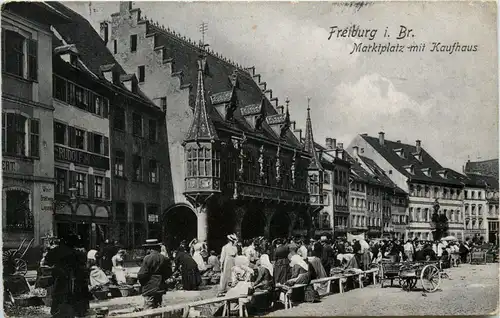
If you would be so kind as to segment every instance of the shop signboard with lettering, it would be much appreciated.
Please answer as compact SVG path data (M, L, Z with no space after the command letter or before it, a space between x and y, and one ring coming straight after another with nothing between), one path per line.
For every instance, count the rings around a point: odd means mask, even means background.
M2 171L5 173L15 173L31 175L33 174L33 162L28 160L5 158L5 155L2 161Z
M42 213L47 213L51 212L52 213L54 209L54 203L53 205L54 197L54 187L51 185L42 185L41 190L40 204Z
M109 170L110 165L109 158L102 156L78 150L68 148L58 145L54 145L55 155L55 159L58 160L70 162L80 165L84 165L88 166L102 169Z

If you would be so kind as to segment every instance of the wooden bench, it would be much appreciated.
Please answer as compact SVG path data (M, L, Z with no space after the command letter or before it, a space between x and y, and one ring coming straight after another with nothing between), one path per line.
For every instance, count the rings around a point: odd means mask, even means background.
M137 312L121 314L113 316L119 318L159 317L163 318L170 317L188 317L191 308L217 303L224 303L224 307L222 315L228 317L230 316L231 303L238 302L239 308L239 317L248 317L248 312L246 306L246 300L249 295L239 295L237 296L211 298L192 302L184 304L173 305ZM312 280L309 285L328 282L327 295L331 293L331 285L333 281L338 280L339 284L339 292L343 294L344 290L342 279L350 277L357 276L360 281L360 286L362 287L361 277L365 274L378 272L377 268L358 273L336 275L319 279ZM294 289L305 288L308 284L298 284L291 286L287 286L278 284L275 288L281 289L284 296L284 301L285 309L292 308L291 293ZM252 295L253 297L263 295L268 293L268 291L257 291Z

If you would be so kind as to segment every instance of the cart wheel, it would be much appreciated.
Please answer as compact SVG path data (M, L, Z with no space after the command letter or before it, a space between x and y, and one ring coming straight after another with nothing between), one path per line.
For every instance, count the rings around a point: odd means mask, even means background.
M16 274L19 274L24 276L27 272L27 264L25 260L19 258L14 260L15 264Z
M420 276L423 288L426 292L433 292L437 290L439 288L441 281L440 273L438 268L434 265L426 265L422 270Z

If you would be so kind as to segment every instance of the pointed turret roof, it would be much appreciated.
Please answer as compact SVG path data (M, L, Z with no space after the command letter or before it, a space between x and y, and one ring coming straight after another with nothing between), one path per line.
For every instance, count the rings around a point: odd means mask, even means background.
M310 112L309 101L308 102L307 114L306 125L306 130L305 134L304 149L312 156L311 161L309 165L309 169L318 169L318 170L322 169L322 166L317 152L315 146L312 127L312 124L310 116Z
M204 80L204 74L206 67L206 57L200 54L200 58L198 61L198 81L193 120L186 137L185 142L192 141L202 141L200 140L210 141L219 140L213 123L208 115L207 104L207 100L205 95Z

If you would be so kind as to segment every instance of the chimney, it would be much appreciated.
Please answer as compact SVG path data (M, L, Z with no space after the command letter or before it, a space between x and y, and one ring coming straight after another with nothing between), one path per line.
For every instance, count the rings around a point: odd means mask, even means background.
M421 140L416 140L416 152L419 154L421 151Z
M384 134L385 136L384 132L379 132L379 144L383 146L385 141L384 138Z
M334 137L332 140L332 149L336 149L337 147L336 139Z
M397 143L401 143L401 140L397 140Z
M353 151L353 154L356 159L359 155L359 151L358 153L359 150L359 147L358 146L354 146L352 147Z
M100 35L103 40L105 44L106 45L107 45L109 38L109 28L108 23L104 21L100 23Z
M120 13L123 14L128 14L129 12L132 8L132 1L120 1L119 3Z
M292 121L291 123L292 127L292 131L296 129L296 121Z
M327 149L329 150L334 149L333 146L333 139L331 138L326 138L325 142L326 148Z
M361 148L360 151L360 153L364 153L364 148Z

